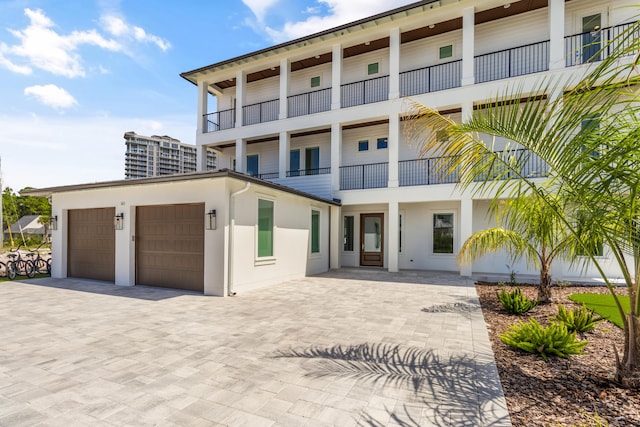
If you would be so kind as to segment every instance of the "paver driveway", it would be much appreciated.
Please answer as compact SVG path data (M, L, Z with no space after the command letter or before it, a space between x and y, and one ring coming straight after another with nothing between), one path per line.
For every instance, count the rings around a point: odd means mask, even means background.
M484 322L472 283L456 275L408 272L393 274L378 270L343 269L242 294L232 298L217 298L164 289L145 287L126 288L108 284L68 279L47 279L0 283L0 426L66 426L125 425L194 426L217 425L244 426L361 426L506 426L510 425Z

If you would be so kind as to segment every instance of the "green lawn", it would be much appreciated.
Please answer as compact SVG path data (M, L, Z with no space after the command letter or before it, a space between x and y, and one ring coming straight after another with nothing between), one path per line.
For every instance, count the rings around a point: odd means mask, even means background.
M50 275L46 274L35 274L37 275L33 278L39 278L50 277ZM23 276L17 275L15 279L14 280L26 280L29 279L25 276ZM6 276L2 276L1 278L0 276L0 282L9 281L10 281Z
M605 318L619 327L623 329L623 321L618 310L613 297L611 294L575 294L568 296L571 300L579 303L583 303L588 309L592 310L602 317ZM629 297L625 295L620 295L619 299L625 312L629 312L630 308Z

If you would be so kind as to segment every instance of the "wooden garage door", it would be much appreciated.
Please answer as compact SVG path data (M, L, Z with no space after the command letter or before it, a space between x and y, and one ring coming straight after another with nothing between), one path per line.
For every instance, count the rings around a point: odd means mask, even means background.
M73 277L108 281L115 282L115 231L113 227L113 218L115 214L115 208L98 208L94 209L68 210L68 276Z
M136 215L136 284L183 289L204 292L204 204L182 204L180 205L143 206L137 208Z

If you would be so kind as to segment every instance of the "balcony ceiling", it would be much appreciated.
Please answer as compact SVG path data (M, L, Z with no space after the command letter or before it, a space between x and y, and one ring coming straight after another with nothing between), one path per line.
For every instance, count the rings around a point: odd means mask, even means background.
M521 0L509 3L509 7L501 6L476 12L475 17L475 25L480 24L512 16L542 8L547 7L549 0ZM430 25L406 31L401 33L401 44L461 29L462 25L462 18L458 17L450 20L434 23L431 29ZM346 58L389 47L389 36L343 48L343 57ZM332 61L332 53L330 52L291 62L291 72L327 63ZM247 82L252 82L280 75L280 67L278 66L247 74ZM214 83L221 89L227 89L236 85L236 78L225 80Z

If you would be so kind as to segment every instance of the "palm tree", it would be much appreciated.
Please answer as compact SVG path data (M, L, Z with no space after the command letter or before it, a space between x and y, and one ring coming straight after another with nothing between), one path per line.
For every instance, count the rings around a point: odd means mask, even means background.
M637 54L640 50L640 23L636 22L602 49L604 60L590 66L581 78L570 81L552 77L530 87L508 87L494 99L474 111L471 118L459 125L426 106L417 104L412 107L412 137L421 144L423 154L442 159L437 166L442 173L457 173L461 189L494 200L517 197L525 189L547 205L549 214L555 217L575 239L579 251L599 272L614 298L624 321L625 339L623 357L617 364L618 379L628 385L640 386L640 294L637 289L640 278L640 146L640 100L637 69L640 59ZM608 277L593 247L595 235L607 249L608 256L615 261L624 279L631 303L630 311L625 313L614 290L616 286ZM528 176L527 163L537 158L547 163L550 171L546 180ZM493 142L497 136L510 140L502 151L495 151ZM566 215L566 206L572 206L572 215Z
M497 222L500 226L488 228L474 233L464 242L458 256L458 262L463 263L469 263L491 252L495 252L501 249L505 249L510 252L513 263L522 258L526 259L527 264L538 269L540 273L540 279L538 289L538 301L542 303L551 303L551 294L552 278L550 270L553 261L557 258L567 258L571 255L575 240L572 234L568 233L563 222L556 217L545 202L535 195L524 195L508 200L502 200L492 205L492 209L496 215Z

